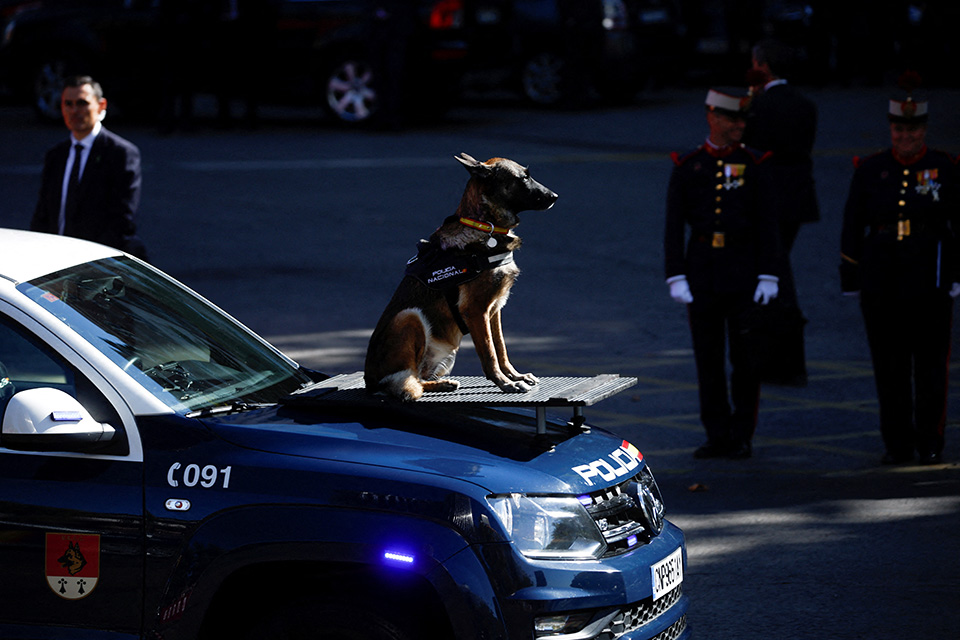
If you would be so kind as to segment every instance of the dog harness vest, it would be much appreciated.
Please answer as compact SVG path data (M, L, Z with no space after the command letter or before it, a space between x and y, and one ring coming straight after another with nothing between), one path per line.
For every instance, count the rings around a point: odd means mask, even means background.
M442 249L428 241L419 241L418 246L418 254L408 261L405 274L415 277L429 288L442 291L447 289L454 288L479 276L483 271L495 268L513 262L513 251L492 255L469 253L465 254Z
M409 260L404 275L412 276L429 288L443 293L449 305L460 330L466 336L469 332L457 308L459 286L476 278L484 271L514 262L513 251L492 255L473 253L459 253L442 249L435 244L422 239L418 244L418 254Z

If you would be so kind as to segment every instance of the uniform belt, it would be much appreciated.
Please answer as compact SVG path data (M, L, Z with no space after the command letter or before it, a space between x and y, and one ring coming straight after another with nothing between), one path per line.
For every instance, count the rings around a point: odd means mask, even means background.
M880 235L884 234L897 233L898 228L896 224L883 224L879 225L873 225L871 228L871 233L874 235Z
M729 233L723 232L712 232L708 233L692 234L692 241L703 244L709 244L716 248L721 248L727 246L731 243L731 237ZM717 236L722 237L718 245Z
M908 219L901 222L906 222L909 226L910 234L927 233L942 234L946 232L946 228L938 228L937 226L924 224L916 220ZM895 222L888 224L871 225L871 235L898 234L902 231L899 223Z

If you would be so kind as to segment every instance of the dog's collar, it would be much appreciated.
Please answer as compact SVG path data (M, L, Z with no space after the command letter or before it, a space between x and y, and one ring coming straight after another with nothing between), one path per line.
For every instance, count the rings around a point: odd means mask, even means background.
M491 234L508 234L510 230L506 228L496 226L491 223L464 217L460 217L459 222L463 225Z

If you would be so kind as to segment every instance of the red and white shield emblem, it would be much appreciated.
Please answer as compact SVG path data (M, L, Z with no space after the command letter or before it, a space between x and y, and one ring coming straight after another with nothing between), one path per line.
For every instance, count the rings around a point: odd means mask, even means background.
M99 579L100 561L100 536L92 534L46 533L45 571L48 584L55 593L62 598L74 600L83 598L93 591Z

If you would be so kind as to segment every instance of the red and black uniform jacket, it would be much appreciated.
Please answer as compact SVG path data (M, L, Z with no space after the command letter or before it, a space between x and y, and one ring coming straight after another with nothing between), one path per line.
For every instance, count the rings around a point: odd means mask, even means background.
M779 275L779 243L773 189L765 163L769 156L743 146L729 147L718 150L704 144L687 155L672 154L674 165L668 188L664 246L666 278L685 274L695 299L698 293L714 292L722 293L754 291L759 274Z
M919 158L910 163L903 162L890 150L862 159L855 158L856 168L845 208L841 240L841 287L844 292L864 291L874 293L887 293L908 298L940 289L949 290L953 282L960 282L960 251L958 247L960 224L960 172L955 158L941 151L925 149Z

